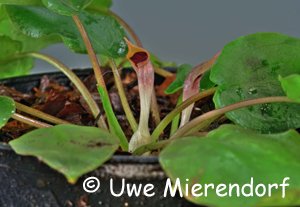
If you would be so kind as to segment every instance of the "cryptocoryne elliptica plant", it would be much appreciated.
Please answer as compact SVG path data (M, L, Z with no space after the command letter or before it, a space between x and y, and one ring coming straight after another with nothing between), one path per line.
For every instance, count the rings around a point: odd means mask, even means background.
M17 1L0 3L0 64L1 78L28 73L33 64L33 57L45 60L59 69L73 82L85 100L97 122L97 127L89 127L77 126L14 101L10 97L0 96L0 127L4 126L10 117L40 129L35 130L9 143L16 152L23 155L33 155L38 157L51 167L61 171L71 183L75 183L80 176L96 168L110 158L119 147L136 155L149 155L151 151L162 151L159 156L161 165L173 181L178 177L190 182L217 183L247 182L247 172L256 169L254 174L267 178L256 182L269 183L269 176L273 182L282 180L283 174L289 176L293 181L288 199L282 198L276 190L273 196L274 200L261 197L242 198L238 196L221 198L212 196L204 197L186 197L193 202L219 206L239 206L266 205L271 206L279 203L283 205L298 205L297 194L300 190L300 185L296 180L300 180L298 173L300 158L298 147L300 140L299 134L294 130L300 127L299 97L300 43L298 39L275 33L260 33L242 37L226 45L223 50L211 59L194 67L186 64L179 66L176 79L165 92L173 93L183 88L182 96L176 108L160 121L154 88L154 72L166 77L173 74L160 68L164 63L151 61L157 58L144 49L134 32L121 18L109 11L110 0L61 1L57 0L32 0L25 2ZM69 49L77 53L88 53L91 60L107 120L102 114L98 106L88 90L76 75L58 60L37 52L43 47L60 41L64 42ZM114 114L96 54L111 66L124 111L134 133L129 144ZM118 70L129 62L137 73L141 110L139 123L134 119L127 100ZM216 109L190 120L194 102L213 95ZM238 126L225 125L210 132L206 132L209 125L224 115ZM172 121L172 136L166 140L158 141L159 136ZM153 133L149 133L148 122L150 113L157 125ZM137 46L132 45L127 39L123 27L130 33ZM21 115L16 109L43 120L41 121ZM264 169L258 167L263 163L269 165ZM286 174L279 170L287 166ZM48 153L50 149L59 153L55 154ZM181 124L178 124L181 112ZM259 134L250 130L268 134ZM280 151L281 157L275 157ZM262 146L269 148L266 152ZM265 159L250 159L262 157ZM13 35L18 32L18 36ZM233 180L238 177L238 181Z

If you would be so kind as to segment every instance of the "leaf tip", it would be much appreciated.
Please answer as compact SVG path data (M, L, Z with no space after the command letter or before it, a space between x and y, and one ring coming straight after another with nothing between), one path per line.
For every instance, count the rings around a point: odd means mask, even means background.
M68 176L66 174L66 177L69 183L73 185L75 185L78 179L78 177Z

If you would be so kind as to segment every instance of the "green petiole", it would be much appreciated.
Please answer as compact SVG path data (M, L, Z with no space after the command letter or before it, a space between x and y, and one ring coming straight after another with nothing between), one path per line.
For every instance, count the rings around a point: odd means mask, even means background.
M113 135L114 134L119 137L120 141L120 145L123 151L128 151L128 142L126 137L121 127L120 126L110 103L110 101L105 89L98 85L97 84L97 88L99 92L101 97L104 110L106 114L109 125L110 131Z

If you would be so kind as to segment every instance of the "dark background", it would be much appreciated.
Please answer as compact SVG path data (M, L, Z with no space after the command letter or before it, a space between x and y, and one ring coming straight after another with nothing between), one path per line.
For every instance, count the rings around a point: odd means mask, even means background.
M178 64L187 63L194 65L211 58L222 49L224 45L238 37L259 32L272 32L283 33L293 37L300 38L300 0L253 0L249 1L233 0L188 0L184 1L180 0L115 0L111 9L114 12L124 19L135 31L143 44L144 48L152 52L164 61L173 61ZM42 50L41 52L53 56L71 68L82 68L91 66L88 56L75 54L71 52L62 44L56 44ZM36 65L32 72L33 73L52 71L57 71L57 69L46 63L36 59Z

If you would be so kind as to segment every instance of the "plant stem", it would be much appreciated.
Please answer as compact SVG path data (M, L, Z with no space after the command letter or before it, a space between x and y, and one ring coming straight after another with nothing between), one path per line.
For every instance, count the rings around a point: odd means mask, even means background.
M16 54L16 58L20 58L31 57L41 59L51 64L57 68L66 75L77 88L89 106L94 117L95 119L100 114L100 110L97 104L88 90L78 77L66 66L62 63L55 59L47 55L39 53L33 52L27 52L29 53L25 53L17 55ZM104 119L102 115L97 123L98 123L98 126L105 130L109 130Z
M96 55L91 42L87 33L80 19L77 15L72 15L72 17L74 20L80 32L86 46L92 65L95 75L98 85L99 85L107 91L106 85L104 80L103 77L99 63Z
M220 123L223 123L229 119L225 116L227 115L223 115L219 118L218 119L217 121Z
M136 149L133 153L133 155L141 155L149 151L158 150L164 148L170 144L172 142L176 140L172 140L168 139L169 140L165 140L144 145ZM209 133L207 132L203 132L199 133L194 133L189 136L196 136L200 138L206 137L205 136Z
M185 136L182 138L195 136L203 138L207 136L209 132L194 132L196 133L192 133L187 136Z
M173 140L164 140L162 141L161 141L144 145L136 149L133 153L133 155L142 155L147 152L150 151L151 151L163 148L170 144Z
M17 102L15 102L15 105L17 109L26 113L42 119L46 121L50 122L54 124L65 124L74 125L71 123L66 121L50 115L38 110L32 108L24 105Z
M117 136L120 140L120 147L121 147L123 151L128 151L128 141L117 119L114 112L110 102L109 98L106 93L105 89L98 85L97 84L97 88L100 94L102 100L102 104L105 112L106 114L110 129L110 133L111 133Z
M260 98L249 100L244 101L229 105L206 113L192 120L188 123L179 129L170 139L177 139L183 136L188 132L198 125L206 121L206 120L213 119L219 117L224 114L234 110L240 109L241 108L259 104L260 104L280 102L299 103L287 97L283 96L281 97L268 97Z
M133 115L131 110L125 93L120 75L114 61L111 59L109 59L110 65L112 69L114 76L116 86L118 90L122 105L125 112L127 118L133 131L136 132L138 128L138 125Z
M155 125L156 126L158 126L160 122L160 116L157 102L155 89L154 86L152 91L151 98L151 113L154 119Z
M172 136L178 129L180 117L180 114L178 114L173 120L171 125L170 136ZM183 94L181 91L181 93L176 106L177 108L182 102Z
M203 131L202 132L208 129L212 122L219 118L221 116L217 116L210 119L207 119L204 121L200 123L195 127L186 133L185 132L185 136L190 136L190 134L198 133L199 131Z
M14 119L24 123L32 126L38 128L42 128L51 127L53 126L48 124L35 120L34 120L30 118L23 116L19 114L15 113L12 117Z
M165 128L176 116L177 115L182 112L185 108L194 103L194 102L199 100L210 95L214 94L217 89L217 87L216 87L200 92L197 94L189 98L169 113L160 123L156 128L152 134L151 137L151 142L155 142L158 138L159 136Z
M228 118L224 115L219 115L221 116L216 116L210 119L208 119L200 123L195 127L186 133L185 136L190 136L192 134L198 133L202 133L206 130L208 129L212 122L213 122L218 119L218 120L223 121L219 119L223 118L221 119L225 120ZM222 121L221 123L223 123ZM202 132L199 132L200 131Z
M118 66L118 71L119 69L122 73L123 65L128 61L127 58L124 58L120 63Z
M154 72L158 74L163 77L171 76L175 75L174 74L168 71L156 66L153 66L154 70Z

